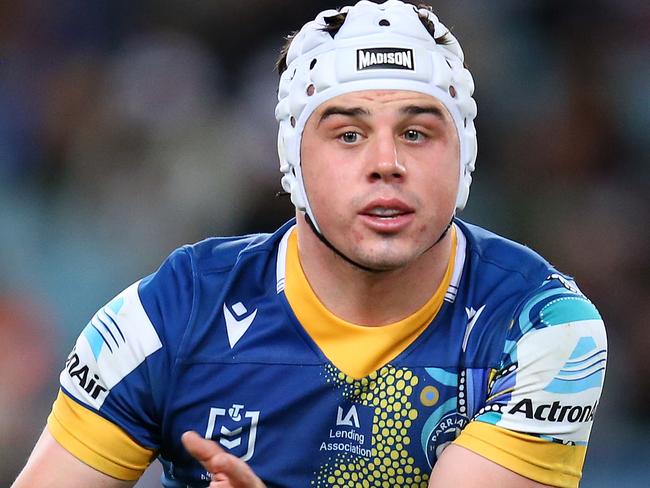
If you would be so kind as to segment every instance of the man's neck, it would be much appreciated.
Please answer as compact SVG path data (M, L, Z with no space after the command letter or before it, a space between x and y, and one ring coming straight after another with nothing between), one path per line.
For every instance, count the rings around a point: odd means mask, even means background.
M342 319L359 325L380 326L396 322L405 318L419 310L434 294L442 282L449 263L452 241L450 232L440 242L425 252L405 267L390 271L372 272L365 271L347 262L337 255L317 238L305 222L298 219L298 246L301 265L312 289L325 307L335 315Z

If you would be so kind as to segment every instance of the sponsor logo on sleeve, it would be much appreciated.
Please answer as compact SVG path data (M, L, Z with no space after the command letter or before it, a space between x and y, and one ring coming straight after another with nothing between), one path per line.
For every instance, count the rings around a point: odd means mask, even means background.
M583 299L570 297L561 297L548 307L546 316L552 326L527 332L517 344L515 352L519 365L511 389L512 394L506 401L500 400L499 411L503 414L495 421L496 425L521 432L525 432L558 442L585 445L588 440L591 427L598 405L605 367L606 349L598 335L603 322L592 318L590 309L581 307L581 302L576 308L574 301ZM572 321L578 310L578 317L588 317L583 320Z
M68 374L70 379L80 387L85 393L89 395L92 400L97 400L102 395L106 393L108 389L103 383L98 374L96 369L91 370L88 364L83 363L75 347L67 359L65 365L65 370Z
M148 356L163 346L139 299L136 283L130 287L95 314L80 335L71 353L66 360L65 367L60 376L61 385L69 393L79 400L99 410L112 388L142 363Z
M548 403L535 404L531 398L523 398L508 411L509 414L518 415L522 415L529 419L552 422L567 422L571 423L584 422L592 422L597 408L598 402L587 406L577 405L563 404L559 401Z

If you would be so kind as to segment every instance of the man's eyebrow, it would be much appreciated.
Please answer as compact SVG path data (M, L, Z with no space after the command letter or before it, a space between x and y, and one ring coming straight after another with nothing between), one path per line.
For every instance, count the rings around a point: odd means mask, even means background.
M406 115L412 115L429 114L433 115L441 120L446 120L446 117L444 111L438 107L433 105L419 106L421 105L411 105L400 108L400 112Z
M319 124L328 118L332 116L339 115L350 117L365 117L370 115L370 113L367 109L359 107L351 107L333 106L326 109L321 116L319 120Z

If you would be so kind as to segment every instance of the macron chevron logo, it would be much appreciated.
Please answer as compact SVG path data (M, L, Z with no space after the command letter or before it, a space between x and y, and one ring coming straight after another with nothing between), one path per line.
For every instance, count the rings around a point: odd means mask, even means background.
M250 314L242 302L238 302L232 306L232 313L224 302L223 311L230 347L232 349L248 329L256 317L257 309L253 310Z
M598 350L595 342L593 338L589 336L585 336L580 338L569 358L551 382L545 387L544 391L555 393L567 394L583 392L591 388L598 387L602 385L604 374L606 358L606 353L605 349Z

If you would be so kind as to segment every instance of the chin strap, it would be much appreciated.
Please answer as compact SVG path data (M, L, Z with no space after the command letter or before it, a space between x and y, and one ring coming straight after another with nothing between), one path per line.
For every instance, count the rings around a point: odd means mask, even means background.
M361 264L353 260L344 254L339 250L321 233L317 230L309 214L305 213L304 215L306 221L313 232L323 244L348 263L364 271L372 273L378 273L384 271L379 269L374 269ZM431 249L441 241L447 234L453 223L454 215L439 238L428 248L423 253L423 254Z
M336 254L344 260L350 264L364 271L373 273L380 271L368 267L356 262L344 254L340 251L322 234L317 230L309 214L305 213L305 219L312 231L317 236L319 240Z

